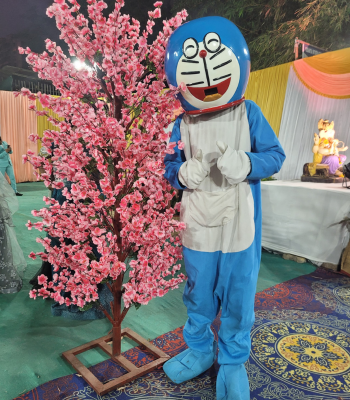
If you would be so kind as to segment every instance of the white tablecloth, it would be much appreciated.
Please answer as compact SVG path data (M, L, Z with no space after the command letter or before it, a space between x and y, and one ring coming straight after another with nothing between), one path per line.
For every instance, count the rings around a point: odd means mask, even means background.
M339 223L345 217L350 215L350 190L345 188L340 184L327 184L296 181L267 181L262 183L262 246L267 248L285 253L290 253L304 257L312 261L338 264L343 248L348 244L349 236L347 228Z

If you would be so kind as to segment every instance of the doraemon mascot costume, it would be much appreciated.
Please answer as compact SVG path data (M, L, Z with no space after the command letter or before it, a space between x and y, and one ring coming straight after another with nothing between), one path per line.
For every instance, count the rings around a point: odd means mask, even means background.
M169 84L177 87L183 82L188 89L178 94L185 112L179 116L174 125L170 141L177 143L174 154L168 154L165 158L165 176L174 188L184 190L181 205L181 220L187 224L182 234L183 253L188 279L183 296L189 317L182 333L189 348L164 364L164 371L173 382L180 383L195 377L208 369L214 363L219 346L218 361L220 368L217 379L217 399L240 400L250 400L247 374L244 365L249 356L251 346L250 333L254 320L254 300L261 255L261 197L260 180L278 172L286 156L275 134L257 105L243 98L250 72L250 56L246 42L237 27L227 19L219 17L206 17L183 24L171 35L166 49L165 70ZM218 345L214 339L211 324L222 307ZM179 140L184 143L184 150L178 148Z

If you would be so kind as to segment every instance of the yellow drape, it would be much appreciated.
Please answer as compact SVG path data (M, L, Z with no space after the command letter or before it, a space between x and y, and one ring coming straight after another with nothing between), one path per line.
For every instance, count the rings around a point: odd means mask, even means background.
M303 61L313 68L319 71L324 73L333 75L340 74L345 74L350 73L350 48L346 48L339 50L325 53L315 56L303 59Z
M49 129L58 131L60 129L59 128L53 125L48 121L46 116L38 116L37 119L37 133L39 137L43 137L43 133L44 131ZM51 110L43 107L42 106L39 100L37 98L36 103L36 107L38 111L42 111L44 110L48 112L50 116L51 116L58 119L63 121L65 119L63 118L58 117L58 115ZM41 143L39 140L38 142L38 150L39 152L41 147Z
M278 137L282 114L290 67L292 63L287 63L281 65L257 71L251 72L245 95L246 99L253 100L260 108L276 134Z

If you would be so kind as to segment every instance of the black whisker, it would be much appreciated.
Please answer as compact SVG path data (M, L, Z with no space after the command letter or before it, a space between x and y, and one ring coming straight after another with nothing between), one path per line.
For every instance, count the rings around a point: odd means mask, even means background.
M199 61L196 61L183 59L182 62L191 63L199 63Z
M210 85L210 80L208 71L206 61L204 57L203 60L205 71L208 84L209 87Z
M231 60L225 62L213 68L215 70L224 66L232 62L232 58Z
M211 57L210 56L210 60L211 60L218 55L222 53L225 49L225 47L223 48L218 52Z
M227 77L231 76L231 74L227 74L227 75L222 76L218 78L213 79L213 81L216 81Z
M205 83L202 81L201 82L197 82L185 85L188 86L192 86L200 84L201 84Z
M189 72L182 72L181 75L191 75L198 74L201 72L199 71L191 71Z

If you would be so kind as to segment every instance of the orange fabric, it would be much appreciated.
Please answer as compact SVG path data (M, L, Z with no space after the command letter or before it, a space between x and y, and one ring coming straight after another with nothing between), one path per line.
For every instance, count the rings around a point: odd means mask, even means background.
M302 60L311 67L321 72L328 74L345 74L350 73L350 48L346 48L340 50L329 52L324 53L316 56L309 57Z
M350 73L342 74L327 74L317 70L309 65L302 59L294 62L293 67L298 77L303 83L303 84L316 93L326 97L343 99L341 98L350 98Z
M14 169L15 176L17 182L36 181L36 177L33 174L33 168L30 163L23 164L22 159L22 155L26 153L28 149L32 150L37 155L37 145L29 140L28 137L31 133L37 134L37 117L35 112L29 110L29 101L26 97L20 96L15 98L12 92L0 91L0 126L1 138L9 144L10 144L13 150L13 154L10 155Z

